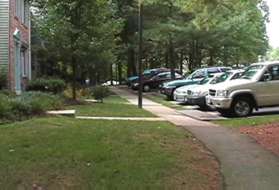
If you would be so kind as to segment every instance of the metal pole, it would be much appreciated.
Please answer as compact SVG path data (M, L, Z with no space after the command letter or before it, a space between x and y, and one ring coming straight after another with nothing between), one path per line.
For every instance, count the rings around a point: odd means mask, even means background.
M142 64L142 59L143 41L143 5L142 0L139 0L139 44L138 61L138 68L139 82L138 99L138 106L141 110L143 106L143 78L142 71L143 73Z

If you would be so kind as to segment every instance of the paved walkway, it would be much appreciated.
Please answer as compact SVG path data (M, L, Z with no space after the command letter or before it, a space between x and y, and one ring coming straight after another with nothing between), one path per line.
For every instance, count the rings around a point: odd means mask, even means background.
M178 126L182 126L183 127L192 133L208 147L216 156L219 160L221 165L221 171L224 178L224 189L231 190L279 190L279 159L273 154L259 146L255 141L248 137L240 134L224 127L220 127L207 122L199 121L188 117L177 112L173 109L166 107L146 99L143 100L144 108L156 115L169 121ZM137 96L123 89L114 88L113 91L128 100L133 104L137 104Z

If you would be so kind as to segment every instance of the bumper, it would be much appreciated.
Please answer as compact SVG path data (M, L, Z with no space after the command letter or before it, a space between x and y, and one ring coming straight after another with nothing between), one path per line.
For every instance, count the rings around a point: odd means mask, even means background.
M185 95L174 94L174 99L176 102L185 103L187 102L187 96Z
M188 103L191 105L195 105L202 106L200 107L206 106L206 97L204 96L202 97L188 97Z
M232 99L228 98L215 98L209 97L207 100L207 104L214 106L215 108L226 109L230 109L232 101Z

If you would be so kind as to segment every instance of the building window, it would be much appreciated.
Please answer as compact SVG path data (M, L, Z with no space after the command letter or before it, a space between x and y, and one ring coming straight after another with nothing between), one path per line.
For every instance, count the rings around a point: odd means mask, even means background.
M21 48L20 57L22 72L21 70L22 76L22 77L26 77L28 74L28 66L27 53L27 49L25 48Z
M28 0L16 0L16 15L20 21L26 25L28 25L29 21L30 11L29 6L30 8Z

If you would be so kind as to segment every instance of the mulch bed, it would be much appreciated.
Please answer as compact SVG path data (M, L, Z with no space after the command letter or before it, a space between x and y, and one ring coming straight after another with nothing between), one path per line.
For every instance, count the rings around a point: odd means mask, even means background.
M260 144L267 149L271 151L277 155L278 157L279 155L279 123L273 123L275 124L270 124L254 127L242 127L239 131L243 134L245 134L253 138Z

